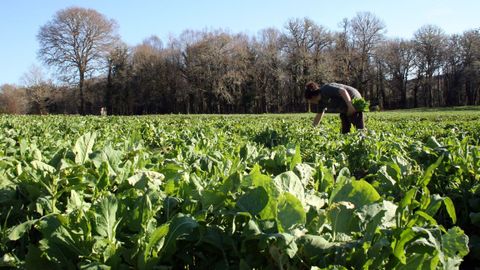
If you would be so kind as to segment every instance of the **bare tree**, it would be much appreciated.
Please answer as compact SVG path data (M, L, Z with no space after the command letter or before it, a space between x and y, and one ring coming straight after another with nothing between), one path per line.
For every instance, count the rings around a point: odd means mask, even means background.
M353 57L352 56L353 49L350 40L349 27L350 23L348 19L344 18L339 24L339 26L342 30L342 31L335 33L333 37L333 46L329 53L330 64L333 74L333 80L342 83L351 85L353 83L352 64Z
M27 104L25 96L25 89L16 87L15 85L5 84L0 86L0 113L17 114L23 114L27 113L28 104Z
M241 39L237 39L228 33L220 30L212 33L201 33L201 38L195 41L189 40L183 55L183 59L184 67L183 72L192 90L189 95L195 93L195 99L192 95L190 100L193 101L194 107L201 111L209 113L219 113L222 109L222 103L232 107L236 101L232 91L239 90L231 88L234 80L238 86L243 79L240 75L234 63L234 59L238 56L240 59L242 54L239 50L245 48Z
M281 34L277 29L269 28L260 31L257 39L253 45L255 52L257 56L255 60L257 62L251 68L253 73L255 88L257 92L255 97L257 102L257 112L267 113L273 111L281 111L280 105L284 103L283 99L285 96L282 77L284 76L284 61L282 61L281 52L281 47L278 41L280 40Z
M393 91L395 96L400 95L400 106L403 108L407 107L407 85L411 71L412 72L414 60L414 51L412 42L401 39L393 39L385 42L379 51L378 56L384 64L390 87ZM394 100L397 98L393 97L389 99Z
M443 73L444 95L445 105L450 106L458 105L463 93L462 88L462 81L464 81L465 76L463 76L465 73L465 64L463 56L462 43L462 39L460 35L455 34L448 37L444 64L442 68L443 69Z
M291 20L285 26L287 31L282 38L282 43L287 60L287 68L288 72L291 77L292 88L290 100L293 100L290 109L292 109L303 102L303 87L308 80L318 80L325 79L322 73L326 70L323 58L323 51L332 44L332 38L330 33L322 27L316 24L308 18Z
M357 86L362 94L366 94L367 93L365 88L369 79L368 73L375 47L379 45L384 38L385 30L385 24L373 14L369 12L360 12L351 20L349 26L350 26L352 47L355 51L357 61L354 65L355 79L354 85ZM370 96L373 96L373 93L369 93Z
M131 78L130 74L132 69L129 59L129 47L125 44L119 43L110 53L108 57L108 67L107 80L104 100L103 104L106 108L107 112L111 114L131 114L132 110L128 105L130 98L129 99L128 82Z
M160 101L158 99L158 93L161 89L161 77L164 72L162 65L162 60L161 56L163 48L163 44L159 38L154 35L143 41L143 43L133 48L132 53L133 82L137 91L135 96L132 96L136 113L149 114L155 113Z
M464 75L465 77L465 84L466 100L465 104L472 105L477 104L480 100L480 33L480 29L466 31L464 34L463 34L460 41Z
M30 101L30 112L90 113L99 111L99 107L106 107L110 114L199 113L232 113L295 112L307 110L303 95L305 81L329 82L334 81L356 86L371 103L387 109L405 107L478 104L480 100L480 29L468 31L461 35L446 36L437 26L424 26L417 31L413 39L385 39L385 24L372 13L362 12L351 18L342 19L339 32L332 32L307 18L288 20L283 30L269 28L252 37L242 33L234 34L224 30L204 31L185 30L178 38L172 37L165 43L156 36L151 36L138 45L131 47L116 41L116 24L91 9L71 8L58 12L51 22L42 27L38 35L41 45L39 55L46 64L56 67L59 72L72 81L76 80L78 87L65 85L48 87L32 69L28 75L25 89ZM19 94L2 96L7 102L13 107L21 108L9 98Z
M28 72L23 75L22 80L25 86L26 94L29 101L30 113L41 114L45 114L49 112L48 108L54 101L54 87L52 82L46 79L43 72L39 66L33 65Z
M414 36L414 40L416 55L416 60L418 71L421 77L425 78L423 85L424 89L426 105L430 107L435 105L433 92L434 84L434 75L436 72L440 72L440 68L443 60L446 47L446 36L441 28L433 25L425 25L415 32Z
M115 21L107 19L105 16L92 9L72 7L57 12L53 19L41 27L37 37L40 43L39 56L47 65L56 67L61 74L65 76L65 79L73 79L78 82L80 101L80 113L84 113L85 106L84 93L84 83L85 77L94 74L101 68L107 67L103 62L106 61L106 55L118 39L116 33L117 26Z

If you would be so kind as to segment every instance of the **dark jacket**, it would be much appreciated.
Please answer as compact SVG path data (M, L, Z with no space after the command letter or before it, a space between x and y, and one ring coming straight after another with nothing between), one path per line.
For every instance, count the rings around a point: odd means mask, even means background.
M320 89L321 100L319 102L317 106L317 112L319 113L323 111L330 113L346 113L348 109L347 105L342 97L340 93L340 89L345 89L348 93L350 95L351 99L356 98L361 98L361 95L358 90L350 86L345 85L337 83L330 83L323 85Z

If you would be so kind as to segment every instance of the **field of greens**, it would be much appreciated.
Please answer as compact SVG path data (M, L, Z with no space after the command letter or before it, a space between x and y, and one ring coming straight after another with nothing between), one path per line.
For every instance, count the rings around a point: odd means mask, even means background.
M367 130L341 136L339 118L329 114L316 129L310 126L314 114L282 115L183 116L179 115L133 117L27 116L0 116L0 266L29 269L425 269L472 269L480 263L480 114L478 107L463 110L447 111L374 112L365 114Z

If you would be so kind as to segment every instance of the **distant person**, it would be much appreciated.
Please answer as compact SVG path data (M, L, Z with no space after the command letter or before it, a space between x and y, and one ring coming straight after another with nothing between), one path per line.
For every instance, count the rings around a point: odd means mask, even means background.
M320 122L325 112L330 113L340 113L341 125L341 133L345 134L350 132L352 123L356 129L364 129L364 123L363 114L361 111L357 111L352 104L352 99L355 98L363 98L362 97L358 90L350 86L337 83L330 83L326 84L321 87L315 82L308 82L305 87L305 99L311 104L315 104L316 106L315 112L317 113L313 121L313 126L317 126Z
M106 107L101 107L100 111L100 115L102 116L106 116L107 115L107 111Z

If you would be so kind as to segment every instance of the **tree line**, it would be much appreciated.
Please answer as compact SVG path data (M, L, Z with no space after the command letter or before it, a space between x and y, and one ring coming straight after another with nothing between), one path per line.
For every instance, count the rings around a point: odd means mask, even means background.
M165 42L154 36L145 39L140 45L127 46L116 33L117 23L92 9L68 8L57 13L52 20L41 27L37 38L40 44L39 57L46 65L56 68L59 74L57 84L44 78L41 68L35 66L25 74L23 86L1 85L0 111L11 113L65 113L98 114L103 106L108 113L122 115L172 113L272 113L303 112L309 110L302 95L305 83L312 80L319 83L338 82L355 86L368 101L382 109L471 105L480 105L480 28L468 30L461 34L448 35L436 25L424 25L417 30L411 39L387 38L385 24L371 12L359 12L353 18L340 21L340 31L332 31L308 18L288 19L283 29L267 28L253 36L221 30L197 31L187 30Z

